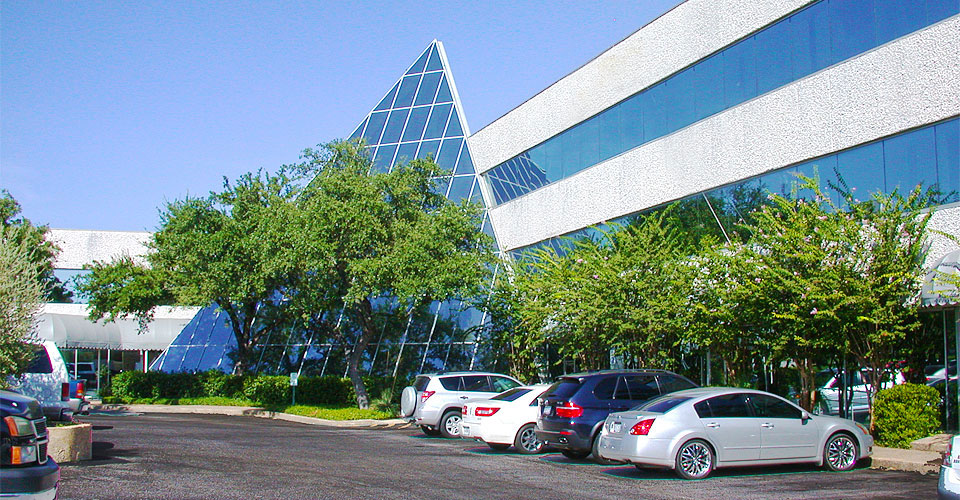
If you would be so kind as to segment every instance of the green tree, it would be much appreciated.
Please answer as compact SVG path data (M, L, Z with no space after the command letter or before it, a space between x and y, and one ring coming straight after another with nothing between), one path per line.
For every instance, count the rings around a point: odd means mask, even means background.
M36 248L30 241L20 237L15 228L0 227L0 387L7 376L20 373L29 359L32 349L28 343L33 337L35 326L35 318L43 298L43 288L39 279L40 271L33 257Z
M48 226L35 226L27 219L21 215L21 206L6 189L0 189L0 227L8 230L7 237L11 239L16 243L23 243L26 250L26 256L39 270L36 276L41 283L45 300L51 302L71 302L72 294L55 276L53 272L53 266L54 260L59 252L58 246L46 238L48 230Z

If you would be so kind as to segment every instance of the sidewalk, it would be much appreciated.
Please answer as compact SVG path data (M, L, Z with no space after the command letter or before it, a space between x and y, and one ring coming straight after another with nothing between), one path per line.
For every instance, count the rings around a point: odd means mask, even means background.
M259 407L206 406L202 405L140 405L102 404L92 406L91 411L139 413L213 414L231 416L250 416L288 421L297 423L345 428L409 428L414 426L401 419L376 420L368 419L339 421L272 412ZM917 472L923 474L938 474L942 458L942 439L926 438L934 442L923 445L924 450L887 448L874 446L871 467L875 469Z

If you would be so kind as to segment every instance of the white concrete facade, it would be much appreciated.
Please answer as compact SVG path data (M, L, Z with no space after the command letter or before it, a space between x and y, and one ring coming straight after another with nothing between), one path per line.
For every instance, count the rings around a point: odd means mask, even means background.
M47 239L60 247L60 252L53 267L59 269L82 269L84 265L91 264L95 261L102 261L106 262L121 256L128 256L136 258L144 256L148 252L147 243L153 233L146 232L106 231L63 229L50 229L47 234Z
M511 250L717 187L960 115L960 16L954 16L760 96L489 210L501 248ZM485 171L681 69L810 2L783 2L687 1L468 139L478 171ZM960 216L955 209L936 217Z

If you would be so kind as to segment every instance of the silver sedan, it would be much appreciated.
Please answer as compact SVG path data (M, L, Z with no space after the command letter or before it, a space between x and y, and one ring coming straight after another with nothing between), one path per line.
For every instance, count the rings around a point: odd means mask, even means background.
M852 470L857 461L872 454L873 439L864 427L852 421L829 416L814 416L781 397L761 391L736 388L698 388L671 393L646 403L632 410L609 415L603 426L598 448L600 456L607 459L630 463L640 467L653 466L674 469L679 476L686 479L704 479L717 467L768 465L795 463L815 463L836 471Z

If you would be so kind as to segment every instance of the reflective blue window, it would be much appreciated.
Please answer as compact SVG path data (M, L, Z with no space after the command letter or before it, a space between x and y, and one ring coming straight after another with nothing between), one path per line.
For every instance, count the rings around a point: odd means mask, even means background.
M398 82L382 100L374 110L375 111L387 110L391 108L399 86Z
M390 145L388 146L380 146L377 150L373 165L373 172L387 173L392 166L392 161L398 145Z
M445 135L445 137L450 137L463 136L463 130L458 116L456 113L452 113L450 119Z
M860 200L867 199L871 194L884 191L883 158L883 148L881 143L875 143L842 152L837 155L837 167L840 177L847 187L855 190L854 195Z
M957 0L918 0L910 2L893 0L821 0L691 66L684 70L524 152L552 182L705 118L894 39L958 13L960 4ZM600 135L594 147L593 131L580 129L598 126ZM506 168L502 163L484 174L493 177L497 169ZM619 114L619 125L614 119Z
M463 199L470 197L471 192L475 179L471 174L470 176L460 176L454 177L450 189L448 196L449 199L455 203L459 202Z
M442 75L442 72L436 72L434 73L429 73L424 75L415 101L415 105L424 105L433 103L436 94L439 81Z
M381 113L374 113L370 115L369 121L366 129L364 133L364 138L367 143L371 145L375 145L379 143L380 136L389 113L383 112Z
M915 188L918 183L926 187L937 185L936 143L935 134L932 126L909 133L893 137L883 142L885 173L885 192L891 192L895 190L902 194L906 195Z
M395 109L391 111L387 124L387 125L380 142L383 143L392 143L399 142L403 128L410 110L406 109Z
M418 59L410 68L407 73L408 74L420 73L424 71L425 65L430 53L430 47L428 47Z
M364 127L367 122L366 118L362 124L349 136L349 139L352 140L356 139L360 137Z
M448 84L445 77L441 79L440 86L436 98L436 102L440 103L453 101L452 95Z
M397 152L396 159L395 163L401 163L405 164L412 160L416 158L417 149L419 144L415 142L413 143L409 143L401 144Z
M455 174L474 174L475 172L474 166L467 147L463 147L460 155Z
M946 197L945 203L960 201L960 120L956 119L940 124L935 127L939 189Z
M430 112L430 107L422 107L412 108L402 139L404 141L416 141L420 140Z
M424 139L434 139L442 137L452 107L449 103L445 105L438 105L434 106L428 124L424 133Z
M435 158L440 145L439 139L434 141L426 141L422 142L418 153L417 154L417 159L424 159L430 157Z
M435 71L443 69L438 50L433 50L426 68L426 71Z
M443 141L439 154L436 159L436 163L441 167L449 172L453 172L460 153L460 147L463 140L458 138L459 139L447 139Z
M451 178L450 176L443 176L445 177L434 178L434 187L433 191L439 195L446 196L446 194L450 184Z
M412 105L420 80L420 75L413 75L404 77L401 84L395 101L393 107L404 107Z

